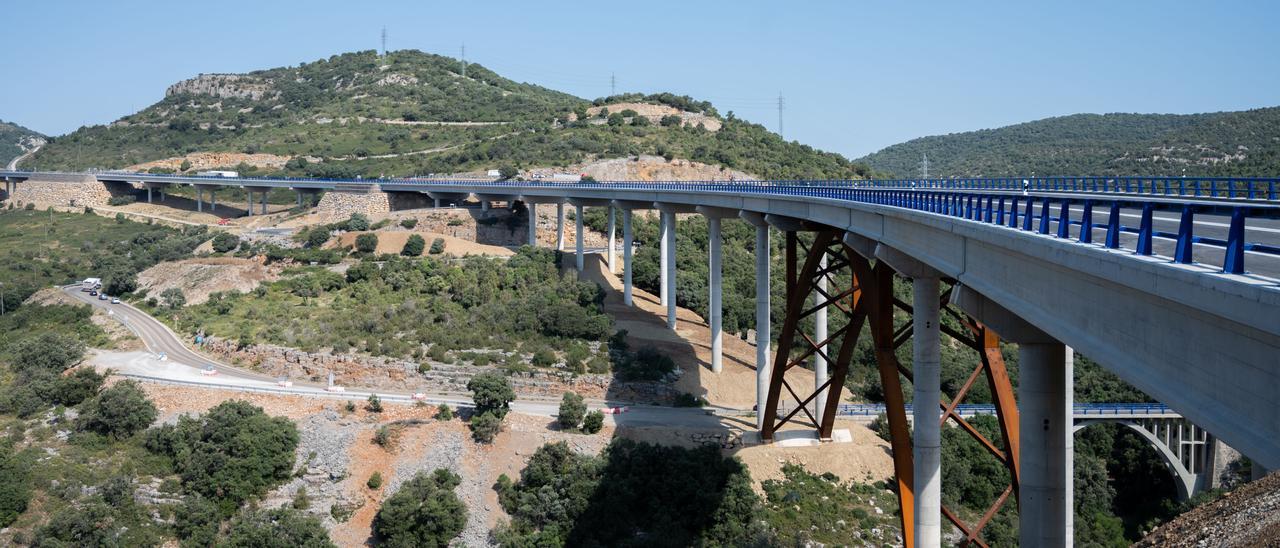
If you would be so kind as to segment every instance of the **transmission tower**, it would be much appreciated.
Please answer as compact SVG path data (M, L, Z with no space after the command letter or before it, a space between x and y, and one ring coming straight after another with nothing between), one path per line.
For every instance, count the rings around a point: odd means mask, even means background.
M461 45L461 58L462 70L461 75L465 80L466 74L467 63L465 55L466 52L465 47L465 43Z
M929 179L929 161L927 157L927 153L922 153L922 160L920 165L921 169L921 179Z
M387 30L384 25L381 32L381 42L382 56L386 57L387 50L386 46L387 38Z
M612 96L616 95L616 75L613 73L611 73L610 81L611 91L610 95Z
M783 96L780 91L777 101L778 119L778 133L781 138L784 134L783 116L784 106L784 100Z

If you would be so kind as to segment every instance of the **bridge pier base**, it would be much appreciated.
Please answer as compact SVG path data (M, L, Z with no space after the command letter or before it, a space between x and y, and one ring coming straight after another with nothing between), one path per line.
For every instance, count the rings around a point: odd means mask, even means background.
M668 329L675 330L677 326L676 285L676 217L674 212L663 212L664 228L662 247L663 259L663 281Z
M708 216L707 220L709 231L709 296L708 313L712 353L711 368L714 373L721 373L723 368L722 359L722 252L721 219L715 216Z
M151 186L146 186L147 196L147 202L152 204L153 200L153 190Z
M828 339L828 309L822 304L826 301L827 291L827 275L822 275L817 279L812 296L813 305L816 309L814 313L814 341L819 344ZM815 351L813 360L814 376L814 387L817 395L814 400L815 417L821 425L826 406L829 357L824 353ZM825 250L819 260L819 269L825 271L828 266L828 259Z
M564 222L565 220L564 203L557 203L557 214L556 237L556 251L564 251Z
M528 225L527 244L531 247L537 247L537 221L536 204L531 202L526 202L526 206L528 218Z
M939 547L941 542L941 419L939 407L931 405L914 405L913 410L914 419L913 454L914 458L916 539L918 547ZM932 276L913 276L913 402L941 401L940 374L941 369L940 346L940 304L938 298L940 286L939 278Z
M584 209L582 205L575 205L575 267L580 277L584 268L583 215Z
M267 207L267 202L268 192L264 191L260 193L261 195L261 214L264 215L268 214Z
M660 279L659 304L665 307L668 301L667 266L668 256L667 251L669 226L666 212L661 212L659 218L660 222L659 245L660 262L659 269Z
M1044 343L1024 343L1019 343L1019 369L1020 373L1019 398L1020 436L1022 441L1020 499L1020 543L1025 546L1071 546L1073 537L1073 365L1071 349L1058 342Z
M254 203L253 196L253 192L246 188L247 202L246 213L249 217L253 216L253 209Z
M209 193L210 199L210 211L216 211L216 192L214 189L210 189Z
M770 248L769 225L762 214L744 211L739 215L756 227L755 255L756 277L756 327L755 331L757 396L756 412L757 430L763 430L765 426L766 412L770 388L770 382L772 365L770 361L771 323L770 286Z
M490 202L487 200L480 200L481 210L483 212L488 212L490 208Z
M632 286L633 268L633 244L632 221L632 211L629 209L623 209L623 296L624 304L628 306L633 306Z
M202 213L203 209L203 189L196 185L195 191L197 206L197 211Z

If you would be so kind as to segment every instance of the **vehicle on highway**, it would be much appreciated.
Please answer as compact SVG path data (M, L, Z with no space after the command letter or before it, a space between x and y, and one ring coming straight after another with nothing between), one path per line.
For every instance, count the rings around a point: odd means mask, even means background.
M279 379L276 384L281 387L292 387L293 385L292 381L285 379Z
M195 173L198 176L207 177L211 177L234 178L239 177L239 172L234 171L211 170L213 171L203 171Z
M81 282L81 291L91 291L97 289L101 287L101 278L87 278Z
M109 299L109 298L105 293L102 293L98 294L98 300L100 300L104 301Z
M326 391L331 392L340 393L345 392L345 388L341 386L329 386L325 388Z
M119 298L118 297L110 299L111 304L120 304L121 302Z
M218 371L212 366L206 366L201 372L202 375L209 376L217 375Z
M94 290L91 290L90 292L90 296L96 296L98 295L98 291Z

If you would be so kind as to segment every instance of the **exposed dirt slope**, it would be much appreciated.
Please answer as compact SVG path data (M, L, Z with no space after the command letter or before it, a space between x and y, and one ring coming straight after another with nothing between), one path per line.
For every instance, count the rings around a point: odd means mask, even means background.
M183 291L188 305L204 303L207 299L212 292L225 292L233 290L244 292L251 291L261 283L278 279L278 270L267 266L255 260L229 257L199 258L158 264L138 274L139 289L147 291L150 296L158 298L164 290L175 287Z
M1160 527L1134 545L1140 547L1202 547L1206 546L1223 547L1280 547L1280 474L1272 474L1259 480L1246 484L1215 501L1198 507L1180 516Z

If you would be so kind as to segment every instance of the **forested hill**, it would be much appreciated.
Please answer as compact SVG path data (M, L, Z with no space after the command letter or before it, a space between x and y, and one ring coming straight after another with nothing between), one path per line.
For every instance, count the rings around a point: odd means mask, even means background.
M0 120L0 167L6 166L11 160L25 153L37 144L44 141L44 136L34 131L16 124Z
M921 138L894 145L858 160L879 171L905 177L919 176L922 156L927 153L930 176L953 177L1048 175L1184 175L1209 176L1280 176L1280 106L1245 111L1182 115L1146 114L1080 114L1046 119L999 128Z
M32 158L31 165L43 169L125 168L145 164L141 169L185 171L214 168L194 153L232 153L213 161L247 161L261 169L253 175L386 176L458 172L501 168L564 167L600 159L646 155L687 159L770 178L856 178L868 172L843 157L784 140L760 126L718 113L709 103L670 94L629 94L590 101L538 86L510 81L478 64L407 49L380 56L372 51L349 53L302 65L238 74L206 74L172 85L160 102L108 125L87 127L57 138Z

